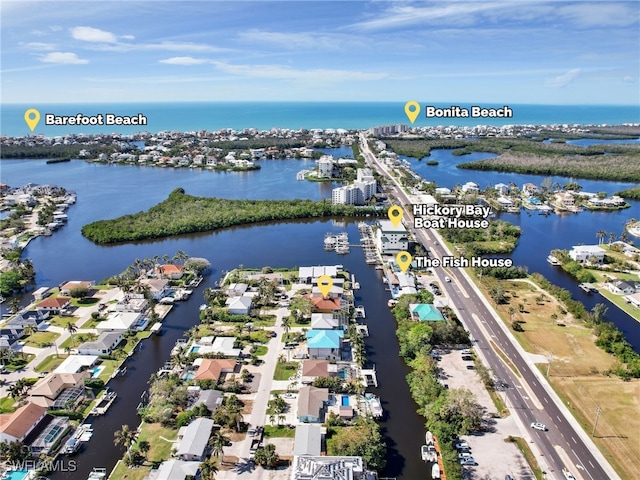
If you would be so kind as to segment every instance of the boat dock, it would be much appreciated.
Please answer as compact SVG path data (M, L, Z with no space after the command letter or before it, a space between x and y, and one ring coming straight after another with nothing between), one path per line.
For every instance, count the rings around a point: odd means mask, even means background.
M375 239L372 227L364 222L360 222L358 225L358 229L361 237L361 244L364 251L365 257L365 262L368 264L380 264L381 260L376 249L375 244Z
M349 244L348 234L345 232L337 234L331 233L326 233L324 239L324 249L327 251L334 251L339 254L348 254L350 245Z
M115 400L117 396L116 392L112 391L107 388L101 397L99 397L97 402L89 414L96 415L102 415L106 413L109 408Z
M552 265L556 266L560 266L561 264L561 263L555 256L551 255L550 254L547 258L547 262Z
M360 375L367 387L371 386L378 387L377 376L375 366L370 369L363 369L365 368L360 369Z
M381 418L383 415L383 411L379 397L371 393L365 393L364 397L364 401L365 411L369 414L374 418Z
M583 283L579 284L579 286L582 290L589 294L595 293L598 291L596 287L592 284L588 283Z

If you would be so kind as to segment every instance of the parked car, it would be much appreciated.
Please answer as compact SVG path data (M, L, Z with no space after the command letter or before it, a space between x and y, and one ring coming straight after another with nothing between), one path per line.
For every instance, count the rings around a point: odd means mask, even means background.
M542 431L546 431L547 429L545 425L541 423L537 422L532 422L531 424L531 428Z
M468 355L464 355L462 358L463 361L472 361L474 360L472 356Z
M455 448L458 449L466 449L470 448L469 444L465 441L463 440L456 443L455 444Z
M473 466L477 465L477 463L473 457L468 457L460 459L459 458L459 463L464 466Z
M273 338L277 337L277 333L274 331L270 331L269 335L272 339Z
M462 350L461 351L461 355L471 355L471 353L472 353L470 349L464 349Z
M505 474L505 480L514 480L514 479L511 475L507 474L506 476Z

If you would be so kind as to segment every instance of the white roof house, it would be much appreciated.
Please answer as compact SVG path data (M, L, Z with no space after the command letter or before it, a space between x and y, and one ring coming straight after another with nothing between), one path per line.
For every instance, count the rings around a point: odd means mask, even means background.
M311 318L311 329L317 330L318 329L335 329L340 327L340 323L339 319L334 318L333 314L329 313L312 313Z
M60 365L53 370L54 373L77 373L82 370L89 367L93 366L99 358L97 355L69 355Z
M187 461L172 459L161 463L153 480L183 480L189 477L195 478L199 470L200 462L196 461Z
M247 295L243 295L241 296L233 297L226 299L226 305L229 313L239 315L248 315L250 311L252 304L252 297Z
M110 313L105 321L98 322L96 329L99 333L102 332L134 329L137 322L143 318L142 312L132 312L118 311Z
M573 246L569 253L570 258L576 261L581 263L588 262L600 263L604 260L605 250L597 245L580 245L578 246Z
M205 451L214 425L214 421L208 418L198 417L181 431L183 436L177 435L182 437L179 445L177 449L176 455L179 459L187 461L203 461L205 456Z
M235 337L217 337L213 342L211 348L214 353L220 353L226 356L230 356L237 357L240 353L242 349L234 348Z

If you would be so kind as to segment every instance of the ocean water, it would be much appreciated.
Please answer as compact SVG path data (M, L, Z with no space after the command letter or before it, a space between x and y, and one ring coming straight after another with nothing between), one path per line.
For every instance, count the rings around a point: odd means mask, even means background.
M36 107L41 114L41 118L33 133L49 136L57 136L72 133L134 133L138 131L187 131L255 128L261 130L276 128L298 129L329 128L361 129L390 124L408 124L403 102L318 103L310 102L200 102L194 103L125 103L103 104L0 104L0 134L10 136L23 136L31 133L24 119L25 110ZM426 118L423 113L416 119L414 126L456 125L460 126L521 124L544 125L567 124L605 124L640 123L640 110L637 106L569 105L526 105L510 104L514 117L505 119L495 118ZM69 116L78 114L91 115L111 113L118 115L134 116L140 113L147 117L148 124L144 127L134 126L46 126L43 119L46 113ZM482 107L499 108L504 105L481 104ZM452 104L435 104L439 107L448 107ZM433 103L419 102L422 107ZM457 104L464 108L471 108L466 104Z

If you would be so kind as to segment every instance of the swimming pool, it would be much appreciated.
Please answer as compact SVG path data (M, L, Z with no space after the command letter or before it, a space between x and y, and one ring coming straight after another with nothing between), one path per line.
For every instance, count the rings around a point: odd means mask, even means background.
M195 376L195 372L187 372L183 378L183 380L188 381L188 380L192 380Z
M97 378L104 369L106 367L101 365L102 366L97 366L90 370L92 379L93 378Z
M27 470L15 470L7 472L8 476L9 477L3 477L3 479L10 480L22 480L26 479L29 473Z
M189 354L193 353L197 353L200 349L200 347L199 345L195 345L190 348Z
M341 399L341 405L344 406L349 406L349 397L347 396L342 396Z

